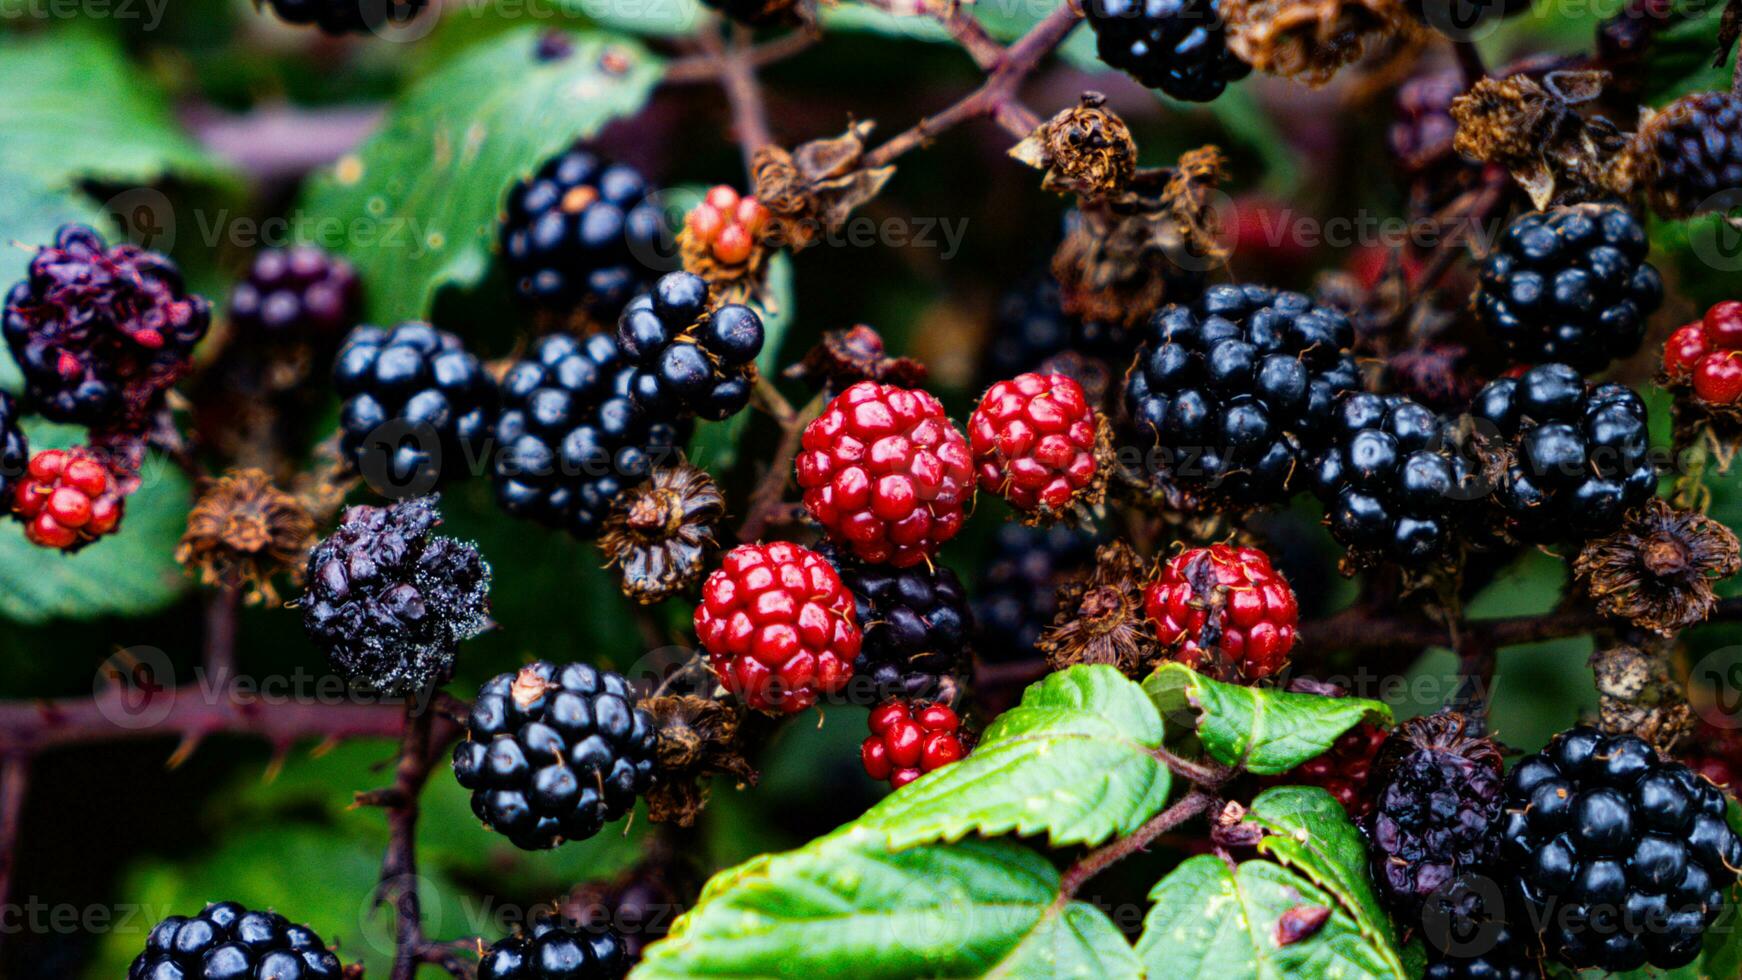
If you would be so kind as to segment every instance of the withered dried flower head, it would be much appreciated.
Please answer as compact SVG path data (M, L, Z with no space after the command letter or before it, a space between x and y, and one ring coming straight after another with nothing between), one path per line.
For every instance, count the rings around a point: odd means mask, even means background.
M1357 61L1381 41L1399 37L1407 38L1424 30L1397 0L1223 0L1220 8L1227 21L1228 48L1260 72L1299 80L1312 86L1324 85L1343 67Z
M1153 578L1154 568L1122 540L1098 548L1095 567L1086 578L1068 583L1058 590L1058 609L1052 625L1046 629L1037 643L1053 671L1079 664L1112 665L1128 676L1139 677L1158 659L1161 650L1153 628L1145 617L1142 588Z
M688 695L652 696L638 703L652 717L656 734L656 780L645 795L651 820L690 826L705 805L708 791L701 780L719 774L732 776L741 784L754 785L759 775L744 756L740 737L743 718L736 706L709 698Z
M1594 651L1590 660L1599 696L1599 725L1605 731L1612 734L1632 733L1667 754L1694 725L1694 716L1683 689L1670 673L1667 650L1649 650L1627 644L1618 645Z
M187 527L174 556L181 565L198 572L202 584L245 587L244 599L250 604L277 605L280 601L271 579L279 572L288 572L294 582L300 580L303 563L316 538L316 523L304 505L295 497L277 488L262 469L236 469L203 484L200 497L189 513Z
M1453 146L1466 158L1505 167L1540 209L1555 203L1578 203L1610 195L1624 176L1617 164L1628 139L1606 119L1581 115L1577 107L1596 100L1611 77L1604 71L1564 71L1547 73L1541 82L1522 74L1479 80L1471 90L1453 100L1452 114L1459 127Z
M924 381L928 373L924 364L911 358L889 356L880 334L872 327L861 324L844 331L828 331L800 362L786 369L784 377L815 381L834 390L841 390L861 380L871 380L906 387L916 387Z
M894 174L894 166L862 167L867 139L876 123L860 120L840 136L805 143L791 151L775 146L762 147L752 156L752 181L755 197L768 209L780 242L794 254L813 244L819 237L842 227L852 210L874 198Z
M1618 531L1587 543L1574 563L1574 576L1585 582L1601 613L1630 621L1638 627L1667 635L1704 620L1717 600L1712 582L1733 575L1742 565L1737 536L1723 524L1701 513L1677 510L1661 499L1653 499L1644 507L1630 514Z
M704 470L682 461L674 466L656 468L648 480L623 494L604 523L598 544L609 565L620 568L622 594L643 604L657 603L681 592L701 579L708 551L716 545L712 527L724 515L724 498L710 476Z
M1083 93L1079 105L1062 111L1043 123L1009 152L1012 157L1044 172L1042 187L1047 190L1092 199L1124 192L1136 170L1137 148L1128 128L1119 116L1104 106L1105 99L1100 93Z

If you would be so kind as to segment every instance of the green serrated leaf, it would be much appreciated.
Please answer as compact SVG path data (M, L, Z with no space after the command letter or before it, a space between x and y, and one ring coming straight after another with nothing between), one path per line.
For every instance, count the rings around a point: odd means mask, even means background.
M1335 897L1393 968L1402 973L1404 966L1396 951L1396 934L1373 889L1370 879L1366 846L1343 806L1322 787L1275 787L1260 794L1251 805L1246 819L1263 827L1269 834L1259 841L1258 851L1301 873L1326 892Z
M1699 91L1722 91L1730 89L1731 69L1729 61L1717 63L1718 46L1716 39L1725 4L1720 2L1701 5L1688 11L1692 16L1680 18L1663 30L1654 33L1651 44L1646 47L1644 64L1637 77L1643 80L1646 104L1659 107L1683 95Z
M797 850L758 858L711 878L696 906L675 923L669 937L650 946L634 978L788 976L812 979L998 975L1016 977L1070 976L1132 978L1140 976L1130 948L1101 911L1083 902L1058 903L1059 872L1040 855L1010 842L975 839L890 852L879 834L852 825Z
M344 252L368 282L369 315L382 323L428 316L435 294L444 286L472 287L484 278L492 261L498 218L508 188L575 139L591 136L609 120L635 112L644 104L659 77L663 63L631 39L598 33L573 33L574 55L546 64L532 57L541 30L529 26L489 40L412 88L373 138L315 181L304 197L305 235L328 226L347 229L346 235L322 243Z
M185 526L192 495L184 474L159 456L151 455L142 470L140 489L127 498L121 530L71 555L36 547L24 538L21 525L11 520L0 524L0 617L19 623L36 624L58 619L82 620L112 615L139 616L164 608L181 595L190 583L172 556ZM67 447L84 441L84 431L73 427L30 422L25 426L32 450Z
M1021 703L995 720L966 759L910 782L864 814L854 825L878 832L891 847L904 847L925 841L958 839L967 834L1046 834L1050 845L1095 844L1115 835L1130 834L1165 806L1171 780L1169 770L1152 755L1164 736L1160 718L1140 687L1109 666L1079 666L1051 675L1026 690Z
M782 251L775 254L768 264L765 299L751 302L762 318L765 336L764 348L756 360L758 369L765 378L777 378L781 359L781 348L795 318L795 295L790 253ZM722 422L703 422L698 425L688 450L690 460L718 475L730 469L736 463L744 432L751 419L751 412L743 411Z
M230 168L195 144L177 125L165 97L126 58L115 35L84 28L7 36L0 44L0 76L8 80L7 98L0 100L0 173L31 177L47 188L67 188L86 178L111 183L152 183L168 175L227 183L235 180Z
M1381 702L1349 697L1330 697L1221 683L1205 677L1178 663L1164 663L1144 681L1144 688L1170 725L1195 730L1206 751L1217 761L1265 776L1282 773L1328 749L1341 734L1363 721L1390 724L1391 709Z
M1205 855L1189 858L1154 887L1149 896L1152 906L1136 951L1149 977L1213 977L1217 980L1293 980L1304 977L1334 977L1350 980L1405 977L1394 956L1387 956L1370 940L1334 898L1287 869L1263 860L1247 861L1232 869L1221 857ZM1315 932L1294 942L1278 943L1278 924L1287 912L1303 906L1333 910Z

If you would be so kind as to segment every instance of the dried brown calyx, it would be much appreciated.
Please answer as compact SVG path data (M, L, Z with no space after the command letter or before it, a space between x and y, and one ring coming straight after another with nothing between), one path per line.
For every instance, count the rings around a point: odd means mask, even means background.
M299 499L277 488L264 471L256 469L234 470L203 485L201 495L189 513L187 527L175 553L177 562L197 572L202 583L243 588L246 603L276 606L280 601L272 580L280 572L288 573L293 582L300 581L303 563L316 538L315 520Z
M1556 203L1578 203L1612 195L1624 177L1617 165L1629 137L1604 118L1583 116L1578 107L1596 101L1611 76L1605 71L1562 71L1547 73L1540 82L1524 74L1480 79L1470 91L1454 99L1451 113L1459 126L1454 146L1464 157L1505 167L1540 209Z
M911 358L889 356L879 332L867 325L861 324L844 331L828 331L798 364L793 365L784 372L785 377L814 381L833 390L841 390L861 380L871 380L906 387L916 387L924 381L928 373L924 364Z
M1613 734L1631 733L1640 737L1662 752L1669 753L1693 727L1694 717L1684 691L1671 673L1668 662L1670 650L1666 648L1649 649L1627 644L1618 645L1594 651L1590 661L1594 672L1599 701L1599 725L1606 732Z
M701 579L708 551L715 546L713 527L724 515L725 500L709 474L687 462L656 469L648 480L624 494L605 521L598 543L609 565L619 568L622 594L643 604L657 603L679 593Z
M876 126L872 121L859 121L839 137L810 141L790 151L773 145L757 150L752 161L753 194L769 212L778 241L794 254L814 244L819 237L842 227L852 210L874 198L894 174L894 166L865 168L862 164L867 138Z
M1717 600L1712 583L1735 573L1742 565L1737 536L1725 525L1698 512L1678 510L1656 498L1628 516L1619 531L1587 543L1574 563L1574 573L1586 586L1603 614L1625 619L1639 627L1667 635L1704 620Z
M1037 644L1054 671L1080 664L1112 665L1130 677L1139 677L1160 657L1161 647L1143 609L1143 588L1153 577L1153 566L1121 540L1098 548L1095 567L1086 578L1068 583L1058 590L1058 610L1051 626L1045 630Z
M1095 92L1084 93L1078 106L1059 112L1011 149L1010 156L1044 172L1042 188L1060 194L1075 194L1087 200L1124 193L1136 171L1137 148L1128 128L1119 116L1104 107L1105 97Z
M1325 84L1342 68L1358 60L1386 40L1410 40L1425 29L1409 15L1399 0L1223 0L1220 8L1226 20L1229 50L1261 72L1291 78L1316 86Z
M651 820L690 826L706 803L708 791L702 780L717 775L731 776L741 785L754 785L759 775L745 757L741 737L743 716L735 706L708 698L688 695L647 697L638 705L652 717L656 734L656 779L646 795Z

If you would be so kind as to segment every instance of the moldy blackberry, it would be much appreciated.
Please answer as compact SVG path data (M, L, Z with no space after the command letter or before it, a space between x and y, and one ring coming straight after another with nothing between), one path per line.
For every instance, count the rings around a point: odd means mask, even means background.
M341 675L372 689L394 695L411 693L448 678L458 643L481 632L488 624L489 568L473 545L429 534L441 522L435 495L382 507L360 506L348 508L338 528L310 552L306 573L307 591L302 600L305 630Z
M1334 396L1359 385L1355 364L1349 351L1354 329L1345 314L1313 304L1305 295L1259 286L1217 285L1191 306L1171 305L1155 313L1149 326L1150 336L1127 377L1125 400L1140 450L1159 449L1162 458L1144 460L1147 469L1166 468L1173 479L1189 489L1240 507L1278 503L1293 490L1296 471L1303 471L1329 434Z
M693 415L718 422L747 407L754 379L753 364L765 341L762 319L748 306L728 303L710 311L708 281L689 272L674 272L661 277L650 292L638 295L625 306L617 327L618 348L637 366L630 385L634 398L649 413L660 418Z
M1569 965L1621 972L1650 965L1665 970L1687 965L1699 955L1705 931L1719 915L1742 862L1742 842L1726 823L1727 800L1721 791L1680 763L1663 761L1647 743L1633 735L1606 736L1592 728L1578 727L1557 735L1542 752L1520 761L1506 779L1502 855L1516 875L1516 887L1549 955Z
M1543 542L1564 539L1585 539L1615 530L1627 511L1642 504L1655 493L1657 477L1650 451L1646 406L1638 394L1620 384L1587 385L1576 370L1564 364L1544 364L1515 377L1493 381L1478 394L1471 412L1498 437L1497 463L1503 467L1494 496L1508 520L1508 528L1521 540Z
M1065 524L1045 529L1007 522L999 527L990 558L979 581L973 607L977 653L987 661L1010 661L1036 656L1036 642L1058 611L1058 588L1069 578L1087 573L1094 561L1095 542L1093 537Z
M335 336L356 326L362 299L360 282L351 264L312 246L299 246L286 250L266 250L256 256L245 278L232 290L229 309L230 324L247 340L312 341Z
M1096 36L1098 57L1110 66L1127 72L1144 86L1159 89L1173 98L1196 102L1210 102L1222 93L1228 82L1245 77L1252 68L1226 48L1225 27L1217 0L1093 0L1085 5L1085 15Z
M510 513L587 538L596 536L616 497L647 478L655 465L673 460L689 434L689 424L673 416L652 413L631 395L636 366L622 354L615 336L601 333L582 340L565 333L542 337L528 357L511 366L500 386L502 405L495 432L497 448L492 471L498 502Z
M334 363L334 386L344 400L341 410L341 449L353 467L381 493L426 493L446 481L463 478L482 462L495 406L495 388L476 356L467 351L458 336L421 322L408 322L388 330L370 326L358 327L348 336Z
M284 916L273 912L248 910L235 901L210 904L195 917L172 915L162 920L149 933L144 950L130 965L126 980L192 980L196 978L276 978L304 980L340 980L346 974L339 961L312 929L290 923Z
M853 696L860 703L873 704L891 698L925 698L949 700L958 675L969 665L968 641L973 622L965 592L955 572L940 563L922 564L900 569L867 564L842 556L841 550L827 547L821 552L835 566L845 587L853 594L856 616L863 632L861 649L853 665Z
M125 243L108 248L99 233L78 224L60 227L52 244L37 250L26 276L8 293L1 331L25 379L24 406L53 420L102 429L140 430L162 405L163 394L188 370L192 350L209 328L210 306L204 298L186 291L178 268L168 257Z
M607 322L616 317L623 304L653 278L647 262L670 251L661 246L664 227L652 190L638 171L628 165L610 163L578 143L543 164L534 175L510 189L501 230L501 243L510 279L517 294L535 308L565 315L578 308Z
M10 508L13 497L15 484L25 473L29 458L28 442L22 427L22 414L16 401L10 394L0 390L0 508Z
M1480 321L1516 362L1533 363L1561 361L1588 373L1635 352L1643 340L1647 319L1663 300L1663 283L1658 271L1645 260L1649 246L1644 227L1625 207L1610 204L1579 204L1524 214L1513 221L1482 265L1473 304Z
M628 972L631 961L624 938L609 926L583 927L572 921L541 911L535 915L530 927L494 943L478 965L478 980L618 980Z

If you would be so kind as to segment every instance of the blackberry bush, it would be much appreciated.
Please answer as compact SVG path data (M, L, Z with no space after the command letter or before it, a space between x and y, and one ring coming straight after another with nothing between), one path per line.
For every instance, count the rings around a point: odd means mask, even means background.
M220 902L206 906L197 916L172 915L159 922L147 936L145 948L129 967L127 980L174 980L178 978L304 978L308 980L339 980L347 975L338 958L311 929L293 924L277 912L249 910L237 902Z
M358 327L347 338L336 359L333 374L335 388L345 400L341 409L341 449L350 465L382 493L397 496L424 493L481 469L486 459L487 440L494 417L496 389L480 363L456 335L414 321L386 330L370 326Z

